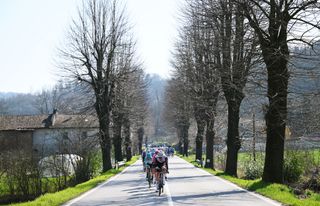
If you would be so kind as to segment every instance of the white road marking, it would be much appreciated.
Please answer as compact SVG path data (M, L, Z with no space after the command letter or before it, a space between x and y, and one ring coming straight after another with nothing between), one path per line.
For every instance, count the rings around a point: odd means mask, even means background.
M128 170L131 166L135 165L138 161L137 162L129 166L122 171L116 175L112 177L106 181L94 188L84 193L76 198L71 200L65 204L61 205L64 206L70 206L75 203L79 201L90 194L94 192L105 185L112 181L113 181L117 178L123 173Z
M211 175L221 181L238 189L242 191L244 191L250 194L273 205L277 206L281 206L283 204L276 202L276 201L255 193L242 188L239 186L233 183L221 178L217 176L215 176L208 172L197 167L185 160L179 157L181 159L189 164L193 166L199 171L203 174L208 175L208 174Z
M168 182L166 182L165 186L165 190L167 195L168 205L170 206L174 206L173 203L170 190L169 187Z

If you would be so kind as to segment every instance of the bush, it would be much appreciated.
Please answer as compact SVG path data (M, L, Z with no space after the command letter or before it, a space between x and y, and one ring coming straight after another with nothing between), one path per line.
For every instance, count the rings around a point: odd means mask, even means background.
M87 154L79 161L73 166L75 167L74 184L78 184L89 180L100 173L102 168L102 163L101 152L99 151L92 151Z
M261 178L263 173L263 165L258 161L249 161L247 162L246 162L244 170L244 178L247 179L253 180L256 179Z
M102 164L103 160L102 162L102 156L100 148L99 150L96 150L92 152L90 156L91 158L91 168L93 176L94 177L100 175L100 174L102 170L103 165Z
M215 167L218 169L223 170L225 168L226 164L226 153L216 153L215 160Z
M302 184L303 185L303 189L310 189L316 192L320 192L320 168L314 168L313 170L312 168L311 174L308 175L310 176L305 177Z
M26 153L22 151L9 151L4 154L8 160L6 164L6 168L4 176L2 179L0 177L1 182L0 184L2 187L0 195L0 203L7 203L6 201L10 202L15 201L30 200L41 194L41 182L40 173L36 165L32 159Z
M285 182L291 183L296 182L299 180L304 170L304 167L303 162L305 161L303 157L297 152L293 151L288 151L285 156L284 163L284 178Z

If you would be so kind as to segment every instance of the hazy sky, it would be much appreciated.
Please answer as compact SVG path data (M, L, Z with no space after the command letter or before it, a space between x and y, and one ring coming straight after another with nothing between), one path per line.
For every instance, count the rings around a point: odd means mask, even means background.
M54 60L57 54L57 50L64 40L71 21L77 14L76 12L78 4L81 4L82 0L0 0L0 92L35 92L43 88L54 84L59 78L56 74L56 69L54 65ZM137 51L144 63L147 73L157 73L164 77L169 75L171 53L177 33L178 24L179 0L122 0L127 2L127 8L130 22L134 27L134 33L137 40Z

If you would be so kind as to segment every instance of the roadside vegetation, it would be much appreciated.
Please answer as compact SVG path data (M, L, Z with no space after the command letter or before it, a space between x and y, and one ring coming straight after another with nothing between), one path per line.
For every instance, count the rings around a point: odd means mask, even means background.
M138 156L134 156L130 161L125 163L125 166L118 169L119 170L113 169L109 170L106 172L86 182L77 185L73 187L70 187L61 191L54 193L48 193L41 196L33 201L22 203L11 204L11 205L16 206L48 206L46 205L54 206L58 206L74 198L91 189L95 187L99 184L109 179L117 174L121 172L128 166L132 164L137 161L139 157Z
M287 205L298 206L320 206L320 175L318 170L320 161L320 150L311 150L309 151L286 151L285 158L285 184L271 183L264 182L261 178L263 170L263 159L264 155L263 153L259 153L255 162L252 159L252 154L248 153L240 153L238 162L239 166L239 177L230 176L218 169L214 170L209 168L200 168L214 175L227 180L243 188L260 194ZM185 160L199 167L201 166L195 161L195 155L190 155L187 157L180 156Z
M87 181L100 174L102 166L101 165L101 156L100 151L92 147L91 148L89 142L86 146L85 151L78 149L77 154L82 154L81 158L73 154L62 154L52 155L44 158L36 156L31 156L27 153L22 151L18 152L10 152L12 151L3 152L1 159L3 163L1 166L0 187L0 204L8 204L16 202L30 201L46 193L53 193L76 185ZM79 141L77 145L81 145Z

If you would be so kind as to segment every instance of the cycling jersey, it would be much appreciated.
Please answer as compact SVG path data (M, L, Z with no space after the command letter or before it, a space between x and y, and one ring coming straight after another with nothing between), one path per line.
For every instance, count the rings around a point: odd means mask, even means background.
M169 170L168 165L168 158L164 155L160 157L159 156L155 156L154 160L153 161L153 166L155 167L162 168L164 165L168 171Z
M151 153L149 152L147 152L147 153L144 160L144 164L147 165L151 166L153 162L152 159Z

